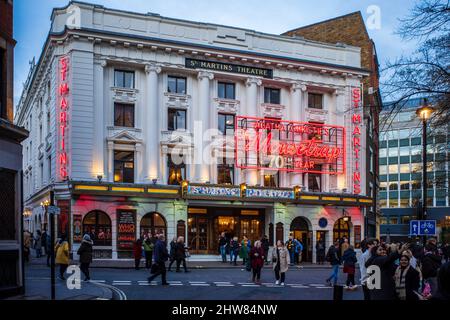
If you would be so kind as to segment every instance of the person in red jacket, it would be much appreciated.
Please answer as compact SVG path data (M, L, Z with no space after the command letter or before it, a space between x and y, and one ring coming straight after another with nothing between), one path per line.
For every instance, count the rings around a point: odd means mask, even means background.
M253 276L252 281L257 284L261 284L260 283L261 270L264 264L265 258L265 253L263 247L262 249L261 241L256 241L250 252L249 256L251 260L251 265L253 272Z
M140 263L142 256L142 241L143 240L139 239L134 243L133 250L133 251L135 262L135 270L139 270Z

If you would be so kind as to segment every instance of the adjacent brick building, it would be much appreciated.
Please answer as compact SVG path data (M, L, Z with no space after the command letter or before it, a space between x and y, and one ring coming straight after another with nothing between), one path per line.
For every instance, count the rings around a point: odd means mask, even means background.
M371 72L370 76L362 79L363 88L364 116L367 132L367 145L369 150L366 154L368 163L371 165L367 167L366 191L368 189L368 194L374 198L374 206L367 209L366 216L366 236L373 236L378 235L376 224L377 218L380 212L377 199L377 193L379 185L378 168L379 113L381 112L382 104L381 94L379 88L379 68L375 44L368 34L361 12L358 11L320 22L288 31L282 35L297 37L302 37L306 39L336 44L341 43L354 46L361 48L361 66Z

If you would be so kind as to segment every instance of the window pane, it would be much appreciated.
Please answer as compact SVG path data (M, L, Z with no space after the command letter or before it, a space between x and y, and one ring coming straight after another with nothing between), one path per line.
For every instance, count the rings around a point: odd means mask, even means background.
M225 134L225 126L226 116L224 114L220 114L219 112L218 117L218 130L222 133L220 134Z
M174 77L169 76L168 79L168 92L171 93L176 93L176 78Z
M409 138L409 129L402 129L400 130L399 131L399 137L400 139L404 139Z
M400 173L408 173L410 172L410 168L409 164L400 164Z
M186 79L184 78L177 78L177 93L182 94L186 94Z
M123 105L121 104L115 103L114 106L114 125L117 126L123 126L124 120L123 109Z
M400 147L400 156L407 156L409 155L409 151L410 147Z
M229 99L235 99L235 84L232 83L228 83L226 86L226 98Z
M124 75L124 87L129 88L134 88L134 72L125 72Z
M123 87L124 81L123 79L124 75L122 71L116 70L115 69L114 76L114 83L115 87Z
M182 110L178 110L176 113L176 117L177 121L176 123L177 125L176 129L186 129L186 111Z
M270 103L270 90L269 88L265 88L264 91L264 103Z
M218 85L218 97L223 99L224 97L225 99L225 84L221 82L219 82Z
M124 108L124 121L123 126L128 127L134 127L134 106L130 105L125 105Z
M391 174L393 174L398 173L399 169L398 171L398 165L394 164L396 165L389 165L388 167L390 175Z
M386 157L387 155L387 150L386 148L382 148L380 149L379 150L379 157Z
M398 148L394 147L393 148L389 148L388 154L390 157L393 156L398 156Z
M380 165L379 168L379 174L386 174L387 172L387 166L385 165Z
M273 89L271 93L271 103L276 104L280 104L280 90L278 89Z
M225 165L218 165L218 184L233 184L233 174L234 168L233 166Z

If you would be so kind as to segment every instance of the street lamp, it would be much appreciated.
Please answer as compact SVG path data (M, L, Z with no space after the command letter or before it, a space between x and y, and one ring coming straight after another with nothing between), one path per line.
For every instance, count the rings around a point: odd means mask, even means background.
M424 104L419 108L416 111L417 116L422 120L422 144L423 148L422 155L423 159L422 168L422 212L419 220L426 220L427 216L427 155L427 149L426 151L427 143L427 139L426 135L427 127L427 122L430 118L432 114L435 110L434 108L428 105L426 97L424 100ZM426 241L426 235L423 238L423 244L425 247Z

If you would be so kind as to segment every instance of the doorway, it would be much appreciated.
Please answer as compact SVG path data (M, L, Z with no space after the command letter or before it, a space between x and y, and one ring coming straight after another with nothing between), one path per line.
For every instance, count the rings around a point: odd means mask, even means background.
M292 222L290 228L290 232L293 237L301 242L303 246L302 257L302 262L312 262L312 231L309 231L308 223L305 218L301 217L296 217Z
M350 243L350 226L348 220L344 217L339 219L335 222L333 229L333 242L340 241L340 243L345 236L348 240L349 245Z
M188 246L191 251L195 253L204 254L208 254L208 218L201 216L193 216L188 219Z

